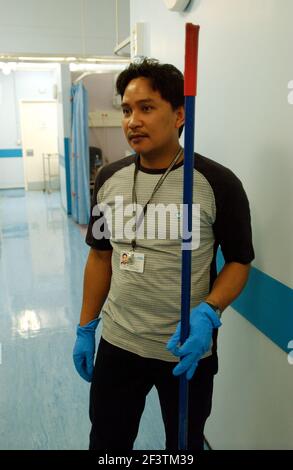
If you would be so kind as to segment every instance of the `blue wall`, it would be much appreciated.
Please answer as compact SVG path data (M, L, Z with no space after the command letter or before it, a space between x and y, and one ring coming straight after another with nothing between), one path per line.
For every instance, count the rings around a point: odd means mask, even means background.
M293 290L287 286L256 268L252 267L247 285L241 295L233 302L232 307L250 322L284 351L288 353L288 342L292 339L293 331ZM223 256L219 249L217 261L219 270L224 264Z
M0 149L0 158L9 158L22 157L22 150L21 148L17 148L15 149Z

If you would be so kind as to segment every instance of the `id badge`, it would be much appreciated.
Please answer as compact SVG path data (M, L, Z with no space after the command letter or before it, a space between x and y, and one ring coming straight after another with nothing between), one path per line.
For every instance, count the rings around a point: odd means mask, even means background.
M131 271L139 273L143 273L144 271L144 256L146 256L142 253L130 251L132 252L129 252L124 251L120 253L120 269L123 270Z

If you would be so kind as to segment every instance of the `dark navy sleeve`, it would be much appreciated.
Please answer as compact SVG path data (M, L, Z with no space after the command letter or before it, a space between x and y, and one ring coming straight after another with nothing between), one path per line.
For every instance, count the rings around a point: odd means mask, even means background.
M137 156L134 154L118 160L102 167L99 171L96 178L93 194L91 208L91 214L86 237L86 243L93 248L99 250L111 250L112 246L110 242L110 235L109 231L101 221L99 221L102 217L105 222L104 215L102 212L98 215L100 216L93 215L93 210L97 204L97 196L100 190L107 180L111 178L116 172L126 167L131 165L136 162ZM107 234L107 236L100 238L98 236L100 232Z
M252 236L250 210L247 196L239 179L232 173L232 172L227 174L227 177L223 180L221 189L219 189L216 199L216 220L214 226L214 231L216 239L220 246L226 263L233 262L237 262L243 264L249 264L254 258L254 252L252 242Z
M205 176L212 188L214 193L216 208L216 218L213 227L215 238L215 249L220 245L226 263L233 262L238 262L242 264L249 264L254 258L254 251L252 241L251 221L249 204L247 196L241 182L238 178L231 170L212 160L195 153L195 168Z
M93 215L93 210L97 203L97 196L98 192L102 185L104 181L103 174L103 168L101 168L97 175L95 182L92 198L91 205L91 213L86 236L85 240L88 245L92 248L99 250L112 250L112 248L109 237L105 237L98 239L95 235L95 224L99 219L103 217L102 211L99 216ZM101 224L101 230L104 231L105 229L104 224Z

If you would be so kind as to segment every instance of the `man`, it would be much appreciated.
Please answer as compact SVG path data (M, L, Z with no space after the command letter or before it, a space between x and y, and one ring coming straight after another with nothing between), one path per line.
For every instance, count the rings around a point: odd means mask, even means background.
M177 450L178 424L178 376L184 372L189 380L189 429L188 448L194 451L203 449L204 424L211 411L213 378L217 370L216 340L220 314L241 292L247 280L251 261L254 256L251 238L249 205L241 183L231 171L211 160L196 154L194 174L194 203L200 204L200 245L192 251L192 269L190 334L184 345L180 346L181 239L170 236L173 222L169 219L165 240L158 235L160 227L156 227L156 237L146 237L147 227L141 228L144 221L148 222L152 204L160 204L166 207L171 203L179 208L182 203L183 153L178 140L184 124L183 75L173 66L145 58L142 62L132 64L118 76L117 91L122 96L123 124L124 133L135 154L102 168L96 181L92 206L98 205L91 218L86 239L91 248L85 270L83 302L74 353L74 361L79 374L88 381L92 381L90 396L90 415L92 426L90 437L90 450L131 450L136 437L147 394L154 385L158 392L166 434L166 450ZM103 315L103 328L94 369L95 331L101 311ZM118 220L122 209L116 205L118 195L126 208L122 221L113 223L101 212L103 207ZM216 252L220 245L226 263L220 274L216 273ZM119 267L122 252L127 252L132 260L126 270ZM131 237L126 235L126 225L135 216ZM112 227L111 240L107 235ZM114 224L119 233L114 233Z
M128 253L123 253L121 257L121 263L122 265L126 265L128 262Z

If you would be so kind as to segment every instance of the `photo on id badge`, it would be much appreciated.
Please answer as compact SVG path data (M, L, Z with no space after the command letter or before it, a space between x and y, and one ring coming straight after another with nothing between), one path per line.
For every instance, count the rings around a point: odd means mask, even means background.
M140 273L143 273L144 269L144 255L143 253L122 251L120 254L120 269L123 270L132 271Z

